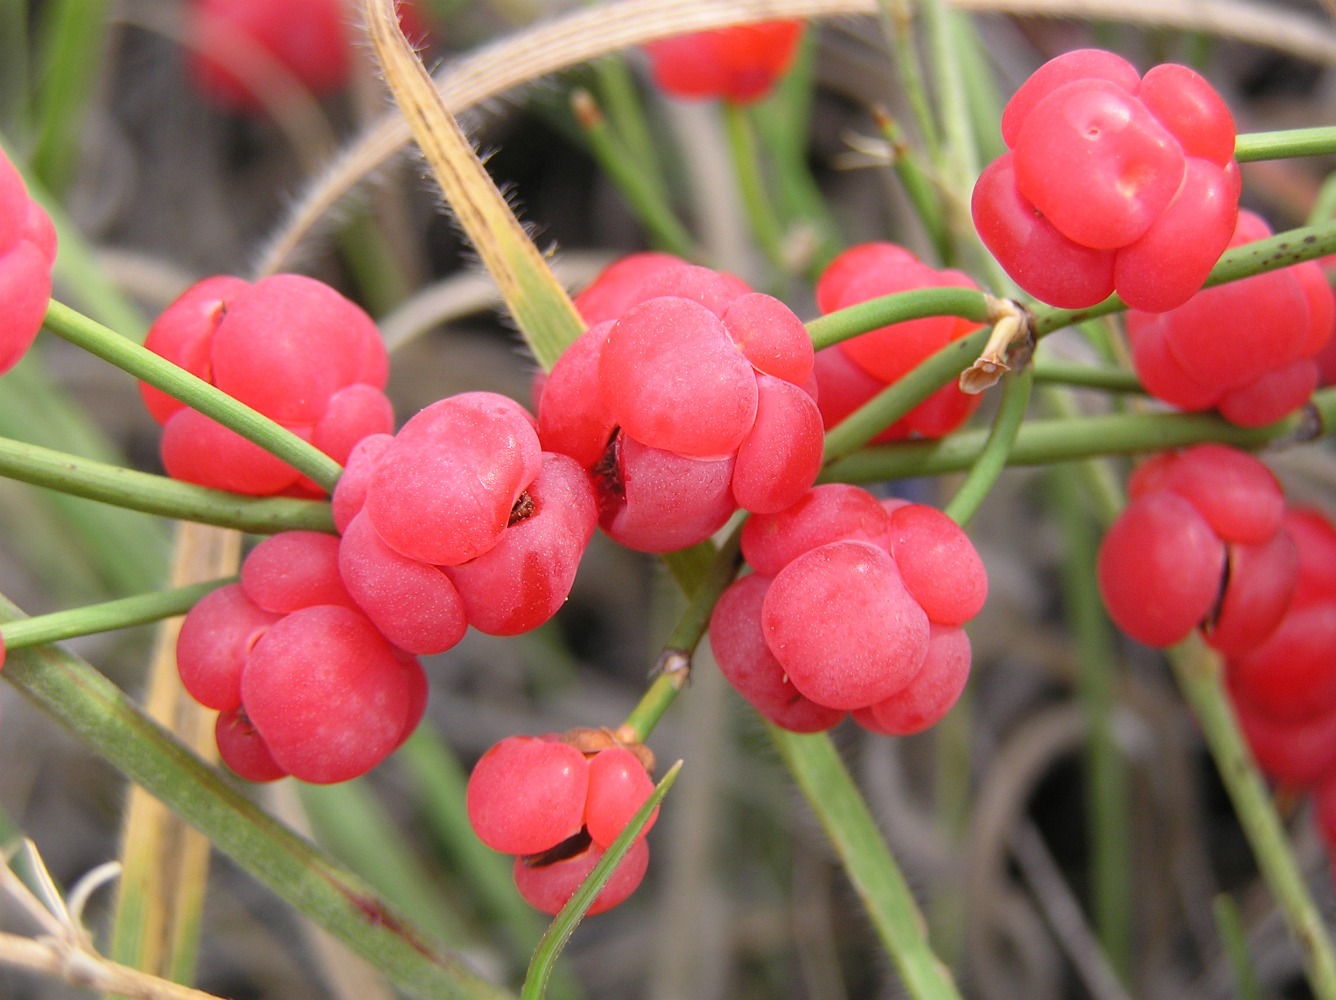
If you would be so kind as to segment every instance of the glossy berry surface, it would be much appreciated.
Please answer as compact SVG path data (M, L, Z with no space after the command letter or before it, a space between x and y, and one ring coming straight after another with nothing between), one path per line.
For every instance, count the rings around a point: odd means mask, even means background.
M581 830L589 784L589 768L584 755L570 744L536 737L507 737L487 751L473 769L467 788L467 809L471 825L485 844L501 852L523 855L545 852Z
M40 330L51 295L51 274L56 252L55 231L46 212L30 199L24 181L4 151L0 149L0 374L9 370L26 354Z

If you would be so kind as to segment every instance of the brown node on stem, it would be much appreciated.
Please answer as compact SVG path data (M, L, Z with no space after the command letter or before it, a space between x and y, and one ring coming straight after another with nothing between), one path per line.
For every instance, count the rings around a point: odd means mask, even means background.
M1033 349L1033 314L1022 304L1010 299L1001 299L986 295L989 321L992 325L992 332L979 358L960 375L959 390L972 395L981 393L996 384L1005 373L1028 363Z
M637 739L633 732L622 726L614 730L606 727L596 728L577 727L569 730L562 735L561 742L574 746L588 757L606 749L620 747L631 751L637 758L648 774L653 774L656 766L655 756L651 750Z

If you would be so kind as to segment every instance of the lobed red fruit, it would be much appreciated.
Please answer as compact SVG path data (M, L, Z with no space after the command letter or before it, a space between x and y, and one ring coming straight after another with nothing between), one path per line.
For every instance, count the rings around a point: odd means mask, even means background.
M389 362L375 325L361 309L324 284L300 275L275 275L252 285L236 278L216 275L191 287L162 313L147 335L144 346L278 422L342 463L363 436L393 430L393 410L383 393ZM173 477L207 486L256 495L283 493L319 494L314 484L259 447L148 385L139 387L149 412L164 428L161 450L164 465Z
M541 912L557 914L574 894L603 856L605 849L591 841L583 850L569 857L539 865L524 857L516 857L513 873L517 889L525 900ZM644 840L637 840L628 851L588 910L587 915L602 913L626 900L641 883L648 866L648 846Z
M1227 244L1235 224L1240 187L1237 165L1233 162L1234 124L1227 108L1205 80L1187 67L1170 64L1154 67L1142 79L1123 58L1098 50L1076 50L1045 63L1017 92L1002 113L1002 136L1011 151L983 170L972 195L972 215L982 240L1020 287L1039 299L1062 308L1086 308L1115 291L1133 308L1160 312L1182 305L1199 289Z
M1317 383L1317 369L1312 359L1325 344L1332 328L1333 296L1316 263L1308 262L1197 292L1187 303L1160 314L1128 313L1127 323L1134 363L1142 382L1154 395L1184 410L1198 410L1216 407L1227 420L1245 426L1260 426L1276 421L1307 401ZM1234 246L1270 235L1264 220L1247 212L1241 212L1230 242Z
M733 27L654 41L645 44L655 82L668 94L684 99L725 98L738 103L749 103L764 97L792 63L805 24L800 21L775 21Z
M290 0L282 5L265 0L192 0L188 8L186 29L191 49L189 69L201 92L228 111L261 112L266 100L282 100L284 87L295 82L319 97L343 88L348 80L351 63L351 42L345 8L338 0Z
M1207 642L1231 656L1256 648L1276 630L1290 602L1299 574L1299 557L1283 526L1284 497L1275 476L1256 458L1222 445L1210 443L1156 456L1139 467L1129 481L1130 503L1108 532L1100 549L1097 572L1110 617L1128 634L1151 645L1166 646L1182 639L1200 624Z
M610 266L576 301L585 316L598 321L561 356L543 385L539 401L538 432L545 448L569 455L588 471L597 493L601 527L617 542L642 551L665 552L696 544L720 528L739 505L757 513L779 511L799 498L815 479L824 450L820 414L810 393L813 364L812 344L801 321L777 299L751 292L737 278L656 255L637 255Z
M637 756L628 749L614 746L600 751L589 759L589 784L584 813L584 824L594 844L607 849L654 792L654 785ZM658 818L657 807L637 836L642 839Z
M0 149L0 374L12 369L28 351L42 326L51 294L51 273L57 249L55 231L46 212L29 198L24 181L5 153Z

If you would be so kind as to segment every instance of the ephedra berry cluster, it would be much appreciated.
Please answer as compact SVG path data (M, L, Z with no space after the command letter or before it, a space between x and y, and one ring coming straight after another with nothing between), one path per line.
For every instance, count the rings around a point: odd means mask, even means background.
M564 603L595 530L638 552L668 553L699 544L744 515L740 546L746 567L714 604L708 632L721 672L762 717L791 732L825 731L847 719L884 736L913 735L941 720L965 688L973 655L964 627L983 608L989 587L982 559L961 526L940 510L839 483L818 484L826 432L934 354L980 329L975 320L939 315L867 330L819 352L793 309L728 273L649 251L612 263L574 302L587 329L534 385L535 413L494 392L466 392L428 405L398 427L385 391L389 361L373 321L356 305L319 281L285 273L256 282L216 275L189 288L154 323L146 347L275 421L344 467L330 501L337 533L278 533L250 550L238 581L200 600L183 623L176 655L184 688L217 715L216 746L231 770L250 780L344 781L368 771L403 743L425 714L429 683L419 658L452 649L469 629L509 637L542 626ZM1114 54L1084 49L1047 63L1014 95L1001 120L1008 153L983 171L971 202L980 238L1025 293L1069 309L1123 297L1133 364L1147 391L1182 410L1216 409L1234 423L1261 427L1304 405L1317 383L1316 357L1330 336L1336 307L1315 263L1200 291L1223 250L1269 234L1262 220L1238 209L1241 184L1230 112L1202 77L1179 65L1158 66L1143 75ZM1297 787L1318 788L1329 836L1336 840L1336 530L1312 510L1287 510L1278 481L1258 459L1216 444L1148 458L1130 479L1130 503L1104 539L1096 570L1110 615L1132 638L1160 647L1199 630L1225 657L1243 725L1269 773ZM515 884L536 908L556 913L651 794L653 761L639 733L597 729L503 739L480 758L467 789L468 818L485 844L515 857ZM147 384L142 399L162 429L161 462L173 478L253 496L323 497L325 491L279 458ZM784 21L648 45L655 80L674 97L750 102L764 95L792 58L803 25ZM54 231L7 160L0 164L0 369L15 363L35 337L49 293ZM868 242L839 253L814 283L816 309L825 315L901 291L980 288L965 272L932 266L893 242ZM981 401L949 381L880 432L878 442L939 439L965 423ZM614 907L637 887L649 861L643 831L591 911ZM230 107L252 110L256 96L203 55L195 68L203 86ZM272 48L314 90L337 85L345 69L336 57L316 66Z

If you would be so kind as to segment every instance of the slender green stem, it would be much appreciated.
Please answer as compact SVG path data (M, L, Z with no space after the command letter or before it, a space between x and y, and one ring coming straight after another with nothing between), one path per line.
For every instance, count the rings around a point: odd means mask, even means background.
M771 737L824 828L882 942L886 946L910 995L919 1000L958 1000L959 994L950 974L933 953L925 935L923 919L911 891L889 851L866 804L827 735L800 735L766 724Z
M571 93L572 110L591 151L606 175L613 181L630 207L648 231L653 242L669 252L690 259L699 256L694 240L668 204L662 187L643 171L636 159L615 134L590 93L582 88Z
M1240 163L1257 161L1332 154L1336 152L1336 127L1328 126L1268 132L1251 133L1240 135L1236 138L1235 159Z
M1018 433L1024 421L1034 382L1033 374L1028 367L1023 371L1007 375L998 411L985 443L965 480L945 508L944 512L963 527L967 525L1007 464Z
M649 798L644 802L554 919L535 950L521 994L521 1000L542 1000L557 959L585 914L677 779L683 765L679 759L664 775Z
M33 167L48 189L59 192L67 190L79 158L79 137L86 117L88 100L97 81L109 24L106 0L61 0L47 5L40 23L43 30L41 86L37 97L39 134L32 158Z
M44 325L46 329L170 395L268 451L331 492L342 471L338 463L285 428L211 385L102 325L53 300L49 305Z
M1258 983L1249 952L1242 920L1237 907L1230 896L1222 893L1215 898L1212 905L1213 917L1227 957L1234 972L1240 1000L1264 1000L1264 995Z
M944 207L949 220L960 226L968 225L968 217L951 219L953 206L963 209L968 203L968 194L980 170L960 63L963 53L956 43L956 34L951 23L951 11L943 0L921 0L920 6L931 56L929 60L943 137L943 163L937 164L949 196Z
M1336 220L1329 220L1321 224L1285 231L1264 239L1228 250L1212 270L1203 287L1211 287L1336 253ZM1079 310L1065 310L1048 307L1035 307L1034 312L1034 331L1038 338L1063 327L1078 324L1086 320L1126 310L1127 306L1115 295L1094 306Z
M942 154L936 119L932 112L923 78L922 66L913 32L913 7L907 0L878 0L877 6L882 29L889 45L896 55L895 64L900 82L924 139L925 147L935 170L941 167Z
M1132 981L1133 872L1128 834L1130 817L1126 771L1113 731L1117 669L1114 634L1104 610L1094 571L1097 543L1095 526L1084 497L1080 471L1069 465L1053 469L1049 479L1063 542L1063 603L1079 651L1077 685L1087 730L1084 762L1088 791L1086 808L1091 857L1093 914L1096 931L1111 964L1125 985Z
M1221 777L1258 864L1301 951L1310 986L1318 1000L1336 1000L1336 958L1328 932L1295 861L1286 833L1277 815L1266 786L1247 747L1222 684L1220 658L1195 636L1167 652L1180 688L1198 720Z
M593 68L597 78L600 95L618 137L647 185L660 201L666 201L667 191L656 150L633 75L622 54L612 54L595 62Z
M247 797L147 716L120 690L82 660L54 646L18 650L7 657L1 676L98 754L210 838L217 847L306 916L344 942L410 995L428 1000L504 1000L510 995L474 974L459 957L435 945L403 921L356 878L257 808ZM17 608L0 597L0 618L8 620L21 616Z
M891 165L916 215L924 227L941 263L945 265L953 259L953 249L944 216L942 202L938 190L908 143L898 123L886 111L874 109L875 120L890 148Z
M940 387L969 367L980 356L991 331L985 327L968 336L947 345L861 407L826 434L824 460L827 465L848 456L923 401ZM942 440L949 441L959 436L954 434Z
M0 438L0 476L125 508L162 516L264 534L290 530L313 530L331 533L335 530L328 502L278 497L252 497L229 493L83 458L6 438Z
M806 325L815 349L819 350L886 325L929 316L957 316L983 323L989 319L988 303L984 293L972 289L939 287L902 292L866 301L811 320Z
M782 273L788 273L792 268L784 243L783 228L764 186L764 174L757 151L756 138L745 108L731 101L725 101L723 105L724 121L739 190L747 217L758 246L774 266Z
M1132 454L1157 451L1214 440L1241 448L1258 448L1272 442L1313 437L1312 414L1301 411L1265 428L1239 428L1212 414L1119 414L1077 418L1028 420L1019 432L1007 461L1011 465L1040 465L1114 454ZM937 441L912 442L874 447L842 458L824 470L819 480L866 483L962 471L971 467L986 444L986 431L979 430L957 432ZM1312 399L1324 434L1336 429L1336 388L1317 392Z
M687 607L669 638L655 666L658 675L622 725L621 730L633 737L636 742L645 742L689 678L692 656L708 628L713 609L719 598L736 576L740 563L741 523L720 547L713 561L692 593Z
M133 596L8 622L0 626L0 642L7 653L26 648L62 641L73 638L157 621L187 612L204 596L221 586L236 581L234 577L214 580L178 588Z
M1036 381L1040 383L1053 383L1076 387L1093 388L1119 393L1141 393L1145 391L1135 372L1120 368L1100 367L1048 358L1037 358L1031 363Z

